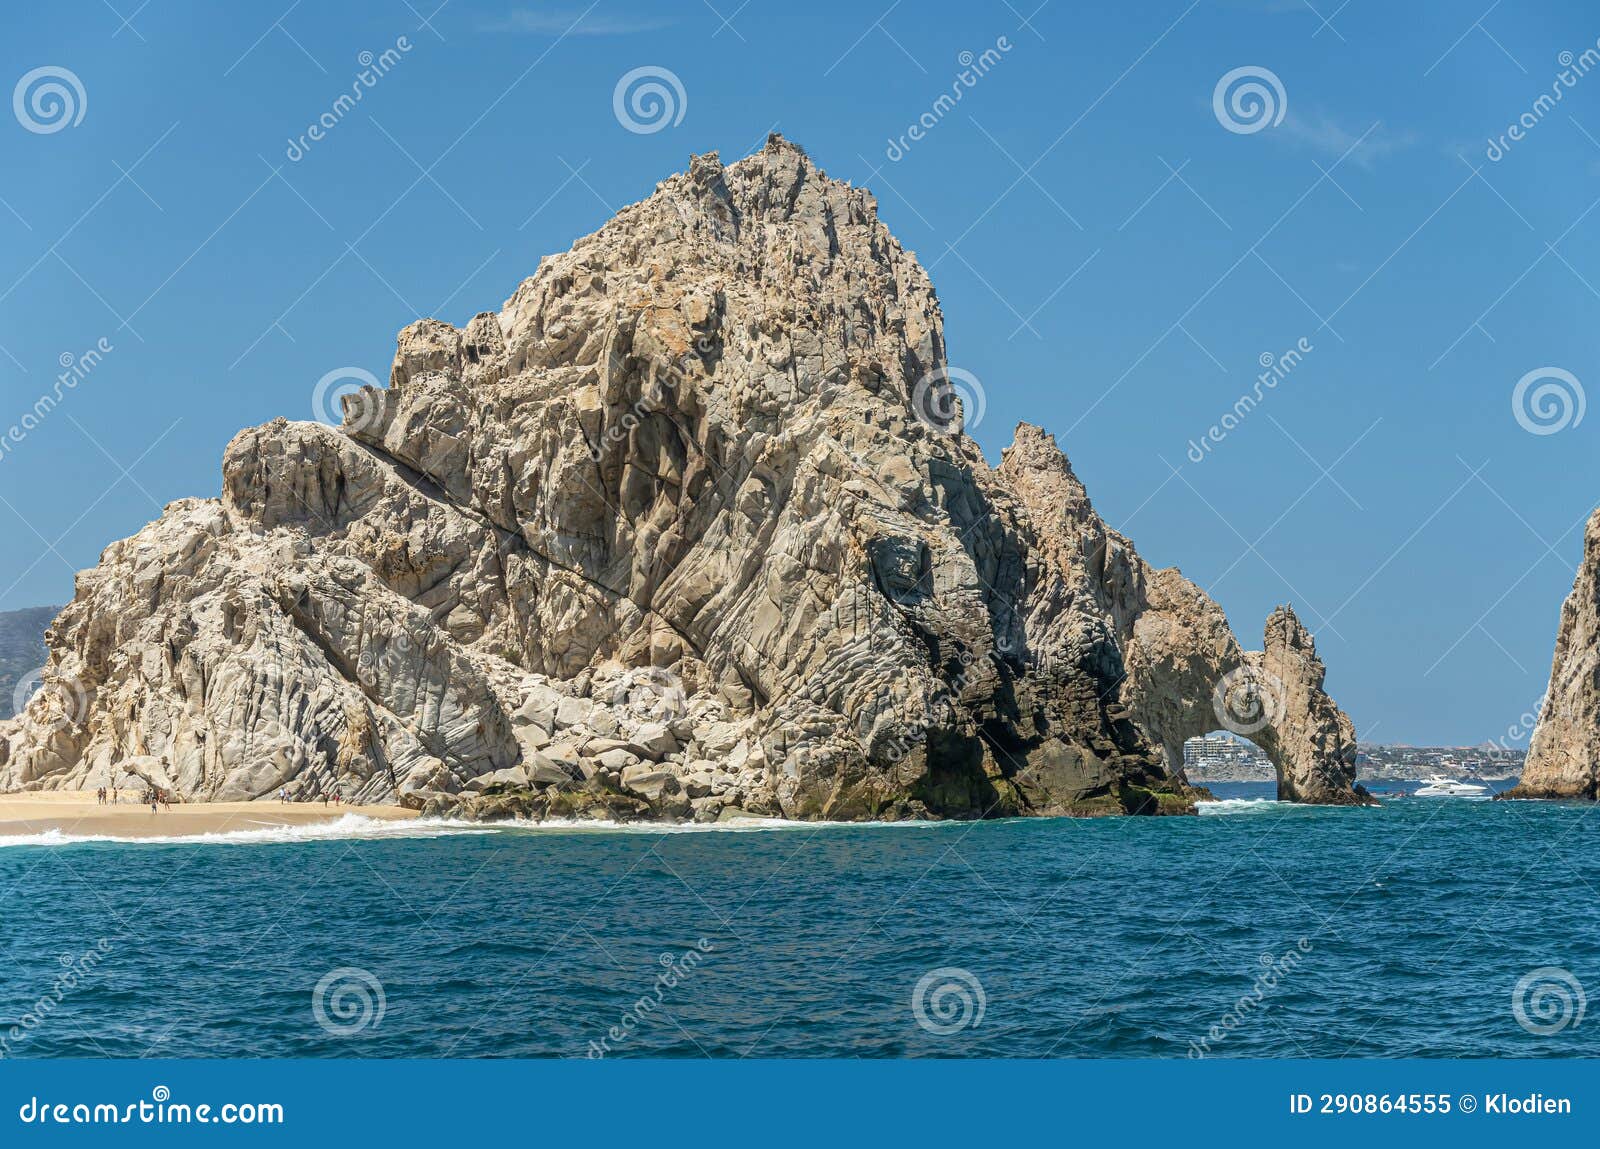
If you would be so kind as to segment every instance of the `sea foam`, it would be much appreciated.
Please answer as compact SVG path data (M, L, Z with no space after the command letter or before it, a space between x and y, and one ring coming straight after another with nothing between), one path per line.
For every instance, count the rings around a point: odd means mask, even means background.
M1273 798L1229 798L1217 800L1196 802L1196 809L1199 814L1212 816L1268 812L1271 808L1293 805Z
M175 845L225 845L282 844L336 840L360 840L420 838L493 833L491 828L481 824L445 819L388 820L353 814L345 814L330 822L301 825L259 825L249 828L160 837L89 834L74 834L57 829L29 834L0 836L0 847L33 846L53 847L98 843L109 843L150 846Z

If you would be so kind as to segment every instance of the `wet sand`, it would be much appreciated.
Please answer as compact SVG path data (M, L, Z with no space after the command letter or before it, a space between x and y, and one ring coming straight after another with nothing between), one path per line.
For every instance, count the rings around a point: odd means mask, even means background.
M283 803L273 799L245 802L178 804L152 812L147 804L139 804L137 791L123 790L119 804L100 806L93 791L61 791L0 794L0 838L38 834L54 830L70 835L159 838L328 823L351 813L382 820L404 820L416 817L416 812L393 806L324 805L320 803Z

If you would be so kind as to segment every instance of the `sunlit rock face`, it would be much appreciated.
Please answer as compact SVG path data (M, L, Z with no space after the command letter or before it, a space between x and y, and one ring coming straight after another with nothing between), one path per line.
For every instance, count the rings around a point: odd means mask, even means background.
M773 136L762 151L726 168L709 154L526 279L502 308L458 327L425 319L402 330L388 387L349 396L342 428L281 420L241 432L224 451L221 498L177 501L139 534L110 546L50 630L47 685L0 737L0 781L8 788L92 787L133 774L197 800L326 793L477 815L722 818L741 813L836 819L1189 812L1195 796L1181 776L1182 740L1226 725L1244 729L1277 763L1285 798L1356 802L1351 724L1326 696L1312 639L1286 608L1269 619L1264 652L1243 652L1217 605L1174 570L1155 570L1100 519L1051 436L1025 424L995 469L965 434L948 373L941 313L926 272L879 221L871 194L824 176L798 147Z
M1549 684L1536 726L1531 737L1520 784L1505 797L1594 799L1600 796L1600 509L1586 523L1583 554L1572 589L1561 609Z

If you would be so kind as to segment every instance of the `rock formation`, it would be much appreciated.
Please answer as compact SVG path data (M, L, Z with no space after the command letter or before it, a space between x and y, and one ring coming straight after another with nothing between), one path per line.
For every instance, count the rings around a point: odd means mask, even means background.
M1051 436L1025 424L995 469L965 434L936 299L925 272L879 221L871 194L825 177L799 148L774 136L762 151L726 168L710 153L562 255L546 258L503 307L457 328L430 318L403 330L388 386L347 397L342 428L281 420L240 433L225 450L221 499L178 501L136 536L110 546L50 630L47 686L0 735L0 785L33 788L98 785L119 770L170 784L192 799L238 799L290 789L469 813L717 819L739 811L810 819L1191 812L1194 794L1182 777L1181 741L1226 725L1254 739L1276 763L1287 799L1357 803L1351 723L1328 699L1311 637L1286 607L1268 619L1264 651L1242 652L1218 606L1174 570L1153 570L1099 517Z
M1600 654L1600 509L1586 523L1583 554L1571 592L1561 610L1549 684L1529 746L1520 785L1500 796L1507 798L1579 798L1593 800L1600 796Z

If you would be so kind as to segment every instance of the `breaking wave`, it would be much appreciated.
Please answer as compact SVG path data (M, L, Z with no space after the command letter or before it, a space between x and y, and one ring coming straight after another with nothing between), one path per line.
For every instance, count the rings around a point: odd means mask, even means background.
M135 845L244 845L283 844L335 840L363 840L409 838L433 838L456 835L493 833L492 829L480 824L448 819L387 820L354 814L345 814L330 822L299 825L259 825L249 828L165 836L75 834L57 829L18 835L0 835L0 847L31 846L55 847L96 843L111 843Z
M874 830L919 828L932 829L972 824L948 820L906 820L897 822L815 821L792 820L783 818L750 816L721 822L703 823L619 822L610 820L554 819L543 821L516 821L481 824L493 829L505 831L623 833L639 834L776 832L803 830L844 829Z
M1274 808L1295 805L1272 798L1229 798L1217 800L1197 802L1196 806L1198 814L1211 816L1256 813L1264 813Z

